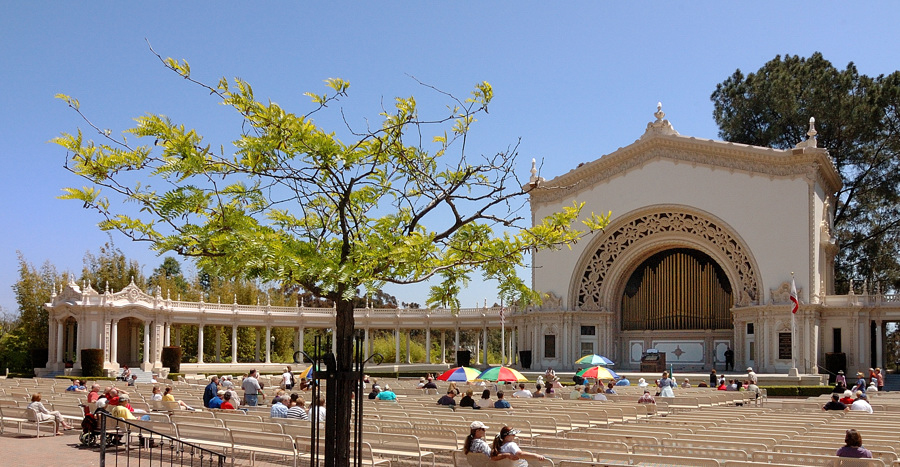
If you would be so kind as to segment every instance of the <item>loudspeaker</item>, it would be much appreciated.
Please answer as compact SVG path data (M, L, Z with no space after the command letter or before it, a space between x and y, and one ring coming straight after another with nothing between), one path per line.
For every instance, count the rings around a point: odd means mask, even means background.
M532 362L532 351L528 350L519 351L519 361L523 369L530 369Z
M470 350L460 350L456 352L456 362L458 366L470 366L471 354Z

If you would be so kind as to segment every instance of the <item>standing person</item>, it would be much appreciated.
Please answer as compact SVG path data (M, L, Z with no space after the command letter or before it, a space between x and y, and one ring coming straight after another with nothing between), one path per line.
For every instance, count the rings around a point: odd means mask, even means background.
M718 382L718 379L715 368L710 371L709 378L709 386L712 387L716 387Z
M526 467L529 465L527 459L543 460L547 459L542 455L522 450L515 441L515 435L521 432L508 426L504 426L494 441L491 452L492 457L502 454L508 454L517 460L512 461L515 467Z
M725 361L725 371L734 370L734 352L730 345L724 353Z
M758 375L754 372L752 367L748 367L747 369L749 382L753 384L758 384Z
M875 371L875 377L876 385L878 392L879 392L883 391L884 387L884 376L881 368L876 368Z
M854 429L850 429L846 431L845 440L845 445L837 450L836 454L838 457L857 458L873 458L872 453L867 449L862 447L862 439L860 434Z
M836 385L839 384L845 387L847 386L846 376L845 375L843 371L844 370L839 370L837 375L835 379Z
M290 391L294 386L295 380L290 366L287 366L284 373L282 375L282 379L281 388Z
M205 407L209 408L210 401L215 398L218 392L218 376L214 375L210 378L210 382L205 388L203 396L203 403Z
M31 403L28 404L27 408L33 410L37 419L36 421L43 421L53 419L55 419L56 425L56 435L62 435L61 427L64 430L70 430L74 428L70 425L69 425L59 411L50 411L44 407L41 401L42 396L41 393L36 393L31 396Z
M254 369L251 369L247 377L243 379L241 386L244 392L244 404L248 406L258 406L258 397L261 390L261 387L257 379L258 372Z
M857 372L857 380L855 384L851 389L851 392L855 393L857 391L861 391L865 392L867 388L866 381L862 372Z
M658 385L660 392L660 397L674 397L674 388L676 384L669 376L669 372L664 371Z

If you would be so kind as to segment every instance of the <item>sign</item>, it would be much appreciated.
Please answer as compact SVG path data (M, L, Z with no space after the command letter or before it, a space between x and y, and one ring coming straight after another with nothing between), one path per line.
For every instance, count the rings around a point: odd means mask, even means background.
M792 359L792 337L790 332L783 332L778 334L779 354L778 358L784 360L788 360Z

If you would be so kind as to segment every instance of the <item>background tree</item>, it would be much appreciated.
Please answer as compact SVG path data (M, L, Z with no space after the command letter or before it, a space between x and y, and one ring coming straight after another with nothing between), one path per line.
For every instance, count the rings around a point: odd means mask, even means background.
M119 292L133 281L137 286L147 292L147 282L141 270L140 264L135 260L129 260L121 250L115 246L111 237L110 241L101 246L97 254L86 252L83 260L84 264L80 281L89 283L96 290L103 293L108 285L110 291Z
M895 290L900 286L900 162L900 106L900 72L870 77L860 74L852 62L843 70L837 69L818 52L807 58L792 56L778 56L764 65L756 72L745 75L739 70L717 86L711 97L715 107L714 116L724 140L783 149L791 148L805 137L810 116L815 118L820 146L828 150L843 181L843 187L837 195L833 225L841 248L836 261L835 283L838 293L847 293L850 279L879 285L882 291Z
M154 288L159 288L164 297L170 296L175 299L179 293L187 296L190 285L188 281L184 276L181 269L181 265L174 257L166 256L160 266L153 270L148 281L150 286Z
M237 111L243 120L242 132L232 143L234 154L227 154L223 145L210 145L196 132L161 115L144 115L126 133L148 143L137 146L85 120L103 138L100 144L85 139L80 131L54 139L69 152L65 168L89 181L89 187L67 189L64 198L75 199L102 216L101 229L119 231L136 241L149 242L153 249L197 258L199 267L219 277L243 277L295 285L336 305L336 366L328 369L325 465L348 465L351 405L353 340L355 335L354 304L357 289L376 290L386 283L409 284L437 278L441 284L435 293L445 303L452 303L460 281L476 271L497 282L506 303L540 300L515 271L534 248L552 248L575 241L586 233L571 226L581 213L578 203L533 225L526 208L527 192L538 187L515 176L516 148L477 158L465 153L468 134L477 114L485 113L494 93L488 82L477 84L470 98L462 100L441 92L451 103L446 114L420 118L414 97L396 99L392 110L382 110L380 127L346 128L347 142L313 122L312 116L348 94L349 82L328 78L329 95L308 93L314 108L303 116L289 112L276 103L257 100L248 82L222 79L213 87L194 80L188 63L160 57L164 65ZM608 219L592 215L583 220L588 230L602 227ZM140 212L125 211L121 199L135 202ZM77 99L59 95L82 116ZM422 138L434 133L431 141Z

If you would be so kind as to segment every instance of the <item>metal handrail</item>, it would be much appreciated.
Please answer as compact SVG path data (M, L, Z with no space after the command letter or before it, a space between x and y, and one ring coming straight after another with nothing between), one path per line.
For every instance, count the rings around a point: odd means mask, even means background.
M132 431L136 431L143 439L145 431L149 436L146 438L160 437L160 464L175 465L174 458L167 462L162 459L162 452L163 440L168 440L170 447L170 455L174 456L177 452L182 455L182 460L177 465L184 465L183 454L189 450L189 465L194 465L194 452L200 452L198 461L200 466L206 465L220 467L226 467L226 456L222 454L153 430L134 422L116 417L99 409L94 415L99 417L100 431L100 467L106 467L106 454L108 449L107 428L107 420L112 419L121 424L127 425L128 429L121 435L126 438L126 442ZM150 459L152 465L153 454L151 450ZM208 464L203 464L206 459L210 460Z

